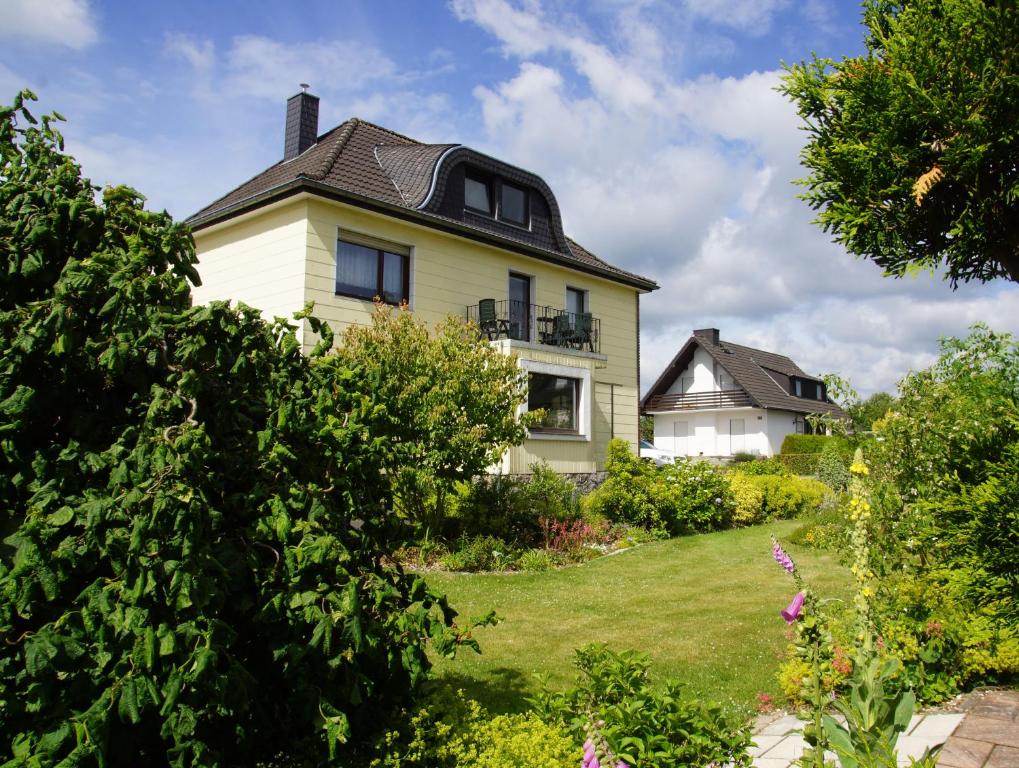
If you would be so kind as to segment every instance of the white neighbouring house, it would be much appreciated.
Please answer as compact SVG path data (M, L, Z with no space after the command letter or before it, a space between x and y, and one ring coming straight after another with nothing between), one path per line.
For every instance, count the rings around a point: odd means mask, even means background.
M786 434L811 432L807 415L824 414L846 419L845 412L829 399L822 379L805 373L789 357L720 340L718 328L696 330L641 400L641 414L654 416L654 443L656 448L681 456L727 457L741 452L767 456L778 454Z

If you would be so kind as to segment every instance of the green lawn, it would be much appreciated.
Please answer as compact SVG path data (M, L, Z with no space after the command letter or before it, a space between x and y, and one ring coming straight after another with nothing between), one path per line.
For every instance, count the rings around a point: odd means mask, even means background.
M786 626L779 614L794 594L793 580L771 559L769 535L787 536L799 523L787 521L752 528L680 538L648 545L556 572L527 574L428 574L429 584L449 595L451 604L465 616L479 616L494 608L502 622L477 632L483 655L467 652L454 661L437 660L436 671L440 681L463 688L495 711L520 710L524 699L538 688L534 673L548 674L556 687L566 686L573 679L572 650L588 642L606 642L615 650L631 648L652 654L654 675L674 676L711 699L748 712L758 691L778 692L774 674L786 643ZM848 574L830 555L796 546L788 548L807 581L821 597L845 597L849 582Z

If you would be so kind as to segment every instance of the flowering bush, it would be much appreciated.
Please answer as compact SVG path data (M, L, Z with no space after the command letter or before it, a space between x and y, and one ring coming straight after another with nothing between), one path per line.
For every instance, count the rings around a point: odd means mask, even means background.
M617 439L610 441L606 466L608 478L600 487L586 497L586 505L591 512L614 521L635 524L664 535L676 535L716 529L726 526L731 519L732 501L728 485L722 472L705 463L681 460L672 465L658 468L634 455L625 441Z
M772 554L782 567L792 574L800 590L789 607L780 613L787 623L796 623L797 654L808 670L805 680L810 708L810 721L803 734L810 747L799 762L803 766L824 767L826 750L833 750L845 768L883 768L896 764L896 741L909 723L915 704L915 695L901 686L899 659L880 653L881 640L877 635L872 606L876 576L871 567L870 536L871 506L865 483L869 470L858 449L850 470L852 474L850 507L852 563L850 569L856 580L857 589L853 599L854 615L854 646L851 663L844 650L837 649L831 655L832 668L846 675L846 685L851 691L850 696L835 698L833 705L844 719L840 722L827 713L828 700L823 691L822 662L826 651L832 647L830 633L813 612L813 600L801 619L801 609L806 601L802 583L790 559L776 541ZM920 762L926 766L934 766L934 759L925 753Z

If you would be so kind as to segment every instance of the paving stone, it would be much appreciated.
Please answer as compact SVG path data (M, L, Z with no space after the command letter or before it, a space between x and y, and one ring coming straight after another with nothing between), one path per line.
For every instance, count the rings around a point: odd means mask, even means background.
M763 757L758 757L753 760L753 768L788 768L790 765L790 760L786 759Z
M920 714L914 714L908 724L904 733L907 735L911 734L918 725L923 722L925 716Z
M954 735L945 744L939 756L938 764L939 768L980 768L991 752L994 745L983 741L976 741Z
M783 739L770 749L765 756L769 758L781 758L789 761L797 759L802 755L807 746L801 735L795 734Z
M932 714L925 717L922 722L908 736L924 739L931 745L944 743L954 732L964 718L964 714Z
M966 706L966 710L981 716L1004 718L1019 720L1019 691L1013 690L993 690L974 693L964 697L963 702Z
M785 715L772 722L761 731L761 735L784 735L794 731L802 731L803 722L793 715Z
M1019 764L1019 749L1012 747L1001 745L996 745L992 751L989 758L983 768L1016 768Z
M954 735L964 738L989 742L1014 747L1019 747L1019 728L1011 721L1005 721L994 718L983 717L969 713L956 730Z
M748 749L748 753L753 757L762 756L786 736L780 735L768 735L760 734L752 737L756 745Z
M921 736L900 736L896 744L897 759L899 763L909 765L910 758L919 759L930 747L943 742L939 741L932 741Z

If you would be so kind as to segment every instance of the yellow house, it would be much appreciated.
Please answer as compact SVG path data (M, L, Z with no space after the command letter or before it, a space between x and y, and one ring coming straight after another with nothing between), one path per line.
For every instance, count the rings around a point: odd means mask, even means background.
M404 304L431 325L452 314L476 322L494 345L513 355L529 374L528 409L545 408L544 424L531 429L527 441L504 456L501 472L527 472L533 461L544 460L561 473L590 473L602 469L608 441L617 436L638 447L639 296L658 287L652 280L613 267L565 236L554 194L539 176L458 144L425 144L355 118L317 136L318 99L305 91L288 100L284 159L190 217L203 285L194 290L195 303L227 298L258 307L268 316L289 316L314 300L316 314L340 333L349 324L369 322L374 296L393 304ZM297 330L306 350L316 343L306 322Z

